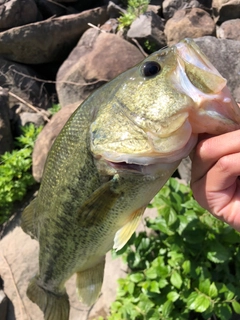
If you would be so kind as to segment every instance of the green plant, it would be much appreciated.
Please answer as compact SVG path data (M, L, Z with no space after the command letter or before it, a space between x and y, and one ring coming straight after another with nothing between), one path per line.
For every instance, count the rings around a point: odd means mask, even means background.
M6 152L4 155L0 156L0 225L4 223L9 218L14 202L22 199L27 192L27 188L35 183L30 170L32 165L32 154L34 143L38 135L42 128L35 128L33 124L22 127L22 135L16 139L15 144L15 149L11 152Z
M51 108L48 109L48 110L51 114L52 115L53 115L58 112L61 108L60 104L53 104Z
M125 279L120 279L116 300L112 305L109 320L131 319L142 320L174 320L199 319L226 320L231 318L233 311L240 315L240 253L240 234L227 225L211 216L207 211L200 207L193 198L189 187L181 184L172 177L155 198L152 205L158 209L159 215L154 219L146 219L146 223L151 231L149 236L145 231L131 238L131 244L122 249L124 259L128 264L130 272Z
M122 14L122 16L118 18L119 24L119 29L123 29L129 27L134 20L140 15L146 12L148 6L150 1L148 0L128 0L128 6L126 12L127 13Z

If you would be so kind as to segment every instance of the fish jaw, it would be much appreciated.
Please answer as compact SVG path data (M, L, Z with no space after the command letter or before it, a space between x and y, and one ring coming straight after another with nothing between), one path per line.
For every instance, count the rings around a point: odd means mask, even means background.
M178 66L176 71L172 77L172 80L178 90L188 95L194 103L194 108L189 108L189 117L193 133L207 133L216 135L236 130L240 128L240 110L237 104L233 98L227 86L227 82L199 49L192 39L186 39L176 45L175 50L178 58ZM201 77L204 81L198 81Z

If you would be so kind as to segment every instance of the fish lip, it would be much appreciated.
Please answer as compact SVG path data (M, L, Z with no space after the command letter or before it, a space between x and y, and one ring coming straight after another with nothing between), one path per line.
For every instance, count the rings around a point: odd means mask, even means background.
M111 156L108 154L104 153L100 156L105 162L118 171L118 170L122 171L126 171L145 174L151 173L153 171L157 170L157 168L174 163L180 162L184 158L188 156L191 151L195 146L197 144L198 136L193 133L190 138L186 143L184 147L179 150L176 150L176 153L172 152L168 154L163 154L157 153L153 156L148 155L141 155L137 156L124 154L113 155Z

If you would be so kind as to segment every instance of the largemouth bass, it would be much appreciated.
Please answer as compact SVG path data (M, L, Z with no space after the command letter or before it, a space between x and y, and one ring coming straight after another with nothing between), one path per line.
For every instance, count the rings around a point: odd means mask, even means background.
M176 169L182 158L187 157L196 144L199 134L204 132L215 135L235 130L240 128L240 111L226 86L226 81L207 59L193 41L187 39L169 48L165 48L152 54L135 67L125 72L93 93L72 115L57 138L48 156L41 185L37 196L23 212L21 225L24 231L40 243L39 270L28 286L27 295L44 313L45 320L67 320L69 316L69 303L64 284L73 274L77 274L76 287L79 298L84 304L92 305L98 297L102 284L106 252L113 247L118 251L125 245L135 230L147 205Z

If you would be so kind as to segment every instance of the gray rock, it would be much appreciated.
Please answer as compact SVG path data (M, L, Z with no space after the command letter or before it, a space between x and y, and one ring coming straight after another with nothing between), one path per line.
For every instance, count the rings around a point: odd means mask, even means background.
M213 0L212 4L214 17L216 22L223 22L231 19L235 19L240 18L240 5L239 0Z
M240 19L233 19L231 20L230 20L223 22L219 28L217 30L217 37L223 39L228 39L240 41L240 31L239 33L240 27Z
M64 125L70 116L76 109L79 105L79 103L75 103L77 104L70 105L63 108L54 115L51 120L43 129L38 136L36 141L34 147L32 158L32 172L34 179L38 182L40 182L42 177L44 167L48 153L54 141Z
M191 169L192 163L190 158L188 157L184 159L183 159L178 167L178 171L181 178L185 183L189 183L191 179Z
M29 66L24 65L9 61L0 57L0 86L7 88L14 94L18 96L27 102L35 106L42 108L46 108L50 107L49 98L48 94L42 82L37 81L36 79L41 77ZM14 106L14 105L19 103L20 101L10 95L10 107Z
M0 31L30 23L35 22L40 18L40 14L34 0L11 0L9 1L5 1L5 3L1 4L0 5Z
M168 45L174 44L187 37L194 38L200 37L208 35L215 35L215 24L210 15L205 11L201 9L197 8L190 9L182 9L177 11L172 18L168 20L165 26L165 32L167 39Z
M141 15L131 24L130 28L127 33L127 37L136 39L143 47L146 40L153 46L154 46L154 51L158 50L165 46L166 46L166 37L164 33L164 23L162 19L155 13L151 11Z
M107 19L106 8L97 8L77 14L73 14L46 20L10 29L1 33L0 34L0 55L5 58L17 62L29 64L38 64L52 62L63 61L77 42L82 34L89 28L88 23L92 23L94 25L103 24Z
M114 78L119 74L135 65L144 58L143 54L133 45L128 42L117 35L104 32L92 28L86 31L77 45L60 68L57 75L57 91L61 107L82 101L91 93L103 84Z
M32 123L37 127L42 126L46 123L45 122L43 117L44 116L39 113L25 112L21 112L19 116L20 118L20 126L24 126L28 124Z
M11 151L13 146L13 139L11 131L10 123L9 118L9 112L8 95L7 91L0 87L0 155L4 154L7 151Z
M225 39L216 39L218 38L207 36L209 37L203 37L195 40L196 42L212 63L222 75L224 77L228 80L228 86L232 92L233 96L238 103L240 102L240 83L239 79L240 71L240 41L236 41Z

